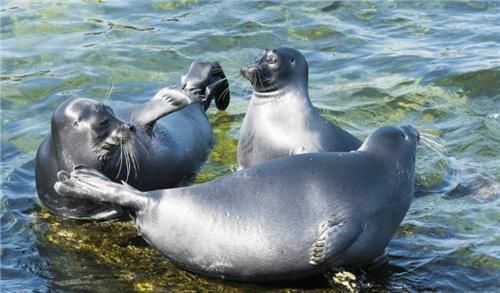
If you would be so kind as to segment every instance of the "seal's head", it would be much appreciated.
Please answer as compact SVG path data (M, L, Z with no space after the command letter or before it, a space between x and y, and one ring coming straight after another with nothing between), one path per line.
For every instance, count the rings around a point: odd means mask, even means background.
M365 151L376 154L384 158L392 158L391 162L395 160L401 164L410 167L415 164L416 146L420 139L420 133L410 125L398 127L390 126L379 128L368 137L359 149L361 151Z
M304 56L297 49L286 47L280 47L275 49L265 49L261 55L256 58L255 62L243 65L240 71L243 76L250 81L256 92L263 92L263 93L276 91L291 85L296 85L307 88L308 74L308 65Z
M77 165L85 165L90 167L99 168L102 164L104 160L111 159L111 157L121 153L117 151L123 149L123 146L130 142L135 131L135 127L116 118L111 108L104 104L94 100L82 98L75 98L67 101L59 106L53 115L51 124L52 134L58 154L65 157L65 161L72 165L67 167L72 168Z

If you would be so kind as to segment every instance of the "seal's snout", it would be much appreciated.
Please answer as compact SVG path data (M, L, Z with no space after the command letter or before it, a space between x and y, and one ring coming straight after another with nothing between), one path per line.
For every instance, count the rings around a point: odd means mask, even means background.
M137 131L136 130L135 126L127 123L128 124L124 124L123 127L127 130L133 133L133 132Z
M241 75L247 79L250 80L255 76L258 70L258 65L255 63L250 63L243 65L240 70Z
M417 144L420 140L420 134L418 130L412 126L410 125L408 125L405 127L408 133L412 134L415 138L417 142Z
M119 143L125 143L130 140L132 136L135 132L137 128L133 125L128 123L124 123L114 130L110 136L104 141L103 148L109 150L121 144Z
M123 142L124 141L128 140L130 137L136 130L135 126L132 125L128 123L126 123L124 124L118 128L115 134L118 139Z

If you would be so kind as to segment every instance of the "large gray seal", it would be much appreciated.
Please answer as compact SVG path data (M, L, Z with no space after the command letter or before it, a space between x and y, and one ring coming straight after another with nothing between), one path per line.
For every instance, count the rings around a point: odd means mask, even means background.
M59 170L71 171L76 165L82 164L99 170L114 181L124 181L141 190L150 190L174 187L178 186L191 177L204 163L213 144L213 135L205 110L214 97L218 109L225 109L229 101L229 93L227 89L227 81L221 68L217 63L193 62L188 72L182 79L182 87L163 88L147 103L140 105L114 102L111 106L91 99L78 98L66 101L56 109L51 122L51 131L39 147L36 158L36 184L39 197L43 205L55 214L77 219L107 219L124 215L123 208L82 199L63 197L56 193L53 188Z
M127 186L112 182L98 172L84 167L79 167L71 173L64 171L58 173L59 181L55 186L58 193L127 207L135 211L135 223L145 239L175 263L188 270L205 275L243 281L270 281L302 278L323 272L335 265L365 265L384 254L385 248L404 217L412 200L414 188L416 143L419 139L419 133L409 126L401 127L384 127L375 131L356 152L302 154L270 160L214 181L192 186L144 193Z
M285 47L270 50L266 50L252 63L244 65L241 69L241 74L250 81L254 89L247 111L240 130L237 157L240 168L245 168L266 160L294 154L317 152L336 152L356 150L362 143L358 139L346 131L323 118L311 103L308 91L308 64L304 56L296 49Z

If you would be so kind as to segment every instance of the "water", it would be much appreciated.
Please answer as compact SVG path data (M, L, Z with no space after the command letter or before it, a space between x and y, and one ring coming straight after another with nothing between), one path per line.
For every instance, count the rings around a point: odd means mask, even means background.
M62 291L89 290L99 292L114 290L172 290L176 289L248 291L312 288L318 290L348 290L332 281L332 274L305 283L261 285L234 283L202 278L176 268L143 242L130 222L85 223L59 219L39 207L34 182L34 158L38 145L49 130L49 120L56 106L73 95L103 100L112 87L111 99L140 103L146 101L161 87L176 84L193 59L218 60L231 78L232 101L227 112L208 111L218 141L208 162L194 182L201 182L232 173L235 164L238 132L250 96L249 83L238 77L239 67L264 49L286 44L300 49L310 62L310 97L323 114L362 139L381 125L411 124L441 137L448 151L445 161L428 148L420 147L417 159L418 182L435 192L415 199L407 216L388 248L390 264L369 272L354 271L358 286L368 291L423 290L456 291L498 291L500 276L499 187L500 163L500 2L454 1L432 1L288 2L196 1L183 0L174 2L118 1L44 2L4 1L1 10L1 105L2 110L1 155L2 196L1 201L1 289L7 291Z

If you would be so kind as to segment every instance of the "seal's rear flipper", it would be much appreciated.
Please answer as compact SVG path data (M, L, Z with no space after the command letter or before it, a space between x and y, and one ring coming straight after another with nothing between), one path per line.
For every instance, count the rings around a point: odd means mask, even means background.
M96 170L81 166L77 166L71 173L64 171L59 171L57 175L59 181L55 183L54 188L59 195L92 200L98 202L106 202L131 209L135 211L144 209L147 205L149 200L146 193L141 192L127 184L119 184L112 181L104 175Z
M211 103L212 99L215 99L217 109L221 110L225 110L229 104L230 100L229 83L222 68L219 63L193 61L187 73L182 77L181 82L184 88L190 90L195 89L199 89L200 91L205 93L205 109L208 109Z

